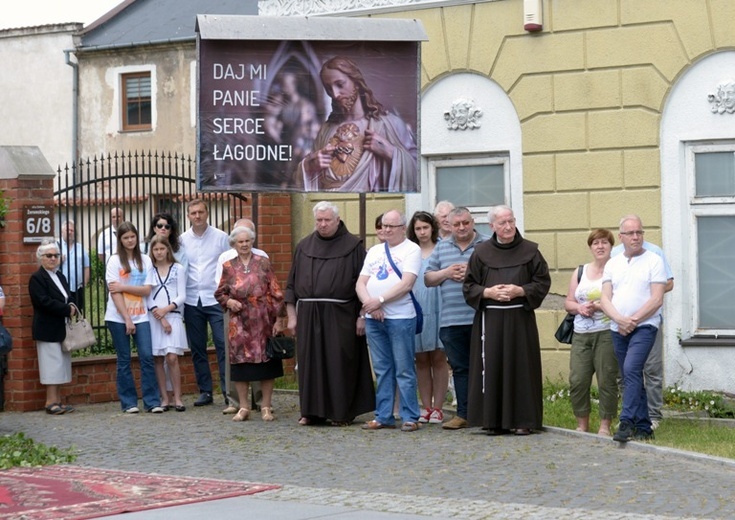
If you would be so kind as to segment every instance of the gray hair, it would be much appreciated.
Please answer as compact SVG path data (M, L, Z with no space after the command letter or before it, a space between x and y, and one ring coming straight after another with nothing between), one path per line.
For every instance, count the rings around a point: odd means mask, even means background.
M634 214L629 214L622 217L619 222L619 230L622 231L622 226L623 228L624 223L630 220L634 220L638 222L641 226L641 229L643 226L642 221L640 217L638 215Z
M235 244L239 235L244 233L248 235L254 242L256 234L253 230L247 227L243 226L237 226L230 232L229 237L229 245L233 248Z
M454 216L466 214L472 215L470 210L466 207L462 206L458 207L456 207L451 210L448 215L450 219Z
M488 212L488 222L493 223L500 212L506 211L510 211L514 215L512 208L506 205L497 205L490 208Z
M36 257L40 262L41 257L54 249L58 253L60 253L60 249L55 239L45 238L37 249L36 253Z
M313 214L315 218L318 211L325 211L329 210L333 212L334 217L339 217L339 208L334 204L330 202L326 201L319 201L313 208Z
M405 215L399 211L397 210L390 210L388 211L387 211L383 214L382 219L384 219L386 214L393 212L397 213L399 215L399 219L400 225L404 226L407 224L407 220Z
M444 208L448 208L451 212L451 210L455 209L455 207L453 203L449 201L445 200L441 200L443 201L438 202L435 207L433 212L434 214L435 215L439 213L440 209Z

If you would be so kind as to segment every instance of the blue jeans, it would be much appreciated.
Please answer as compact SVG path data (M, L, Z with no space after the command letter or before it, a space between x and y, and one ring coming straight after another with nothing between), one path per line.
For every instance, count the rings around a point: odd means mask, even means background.
M207 352L207 323L211 329L215 347L222 393L226 397L224 323L223 310L219 305L203 306L200 300L197 305L185 305L184 314L185 325L189 346L191 351L196 380L200 393L207 393L212 394L213 390L212 377Z
M152 351L152 343L149 322L135 323L135 333L131 335L126 335L126 324L117 322L105 321L110 332L117 357L117 391L122 410L126 410L132 407L136 407L138 403L138 395L136 389L131 367L131 348L130 337L134 339L137 348L141 375L141 387L145 411L160 405L160 395L155 373Z
M389 425L394 424L393 408L397 383L400 397L400 415L403 422L418 422L420 412L417 395L417 380L414 357L415 351L415 335L416 319L387 319L380 321L368 318L366 322L366 333L377 383L375 419L382 424Z
M470 345L472 330L472 325L460 325L440 328L439 335L446 352L449 363L452 369L452 376L454 380L455 391L457 398L457 416L467 419L470 352Z
M647 359L655 341L658 329L651 325L644 325L636 328L628 336L623 336L616 332L612 332L615 353L623 378L623 392L622 409L619 420L629 422L639 431L651 433L651 422L648 411L646 391L644 385L643 370Z

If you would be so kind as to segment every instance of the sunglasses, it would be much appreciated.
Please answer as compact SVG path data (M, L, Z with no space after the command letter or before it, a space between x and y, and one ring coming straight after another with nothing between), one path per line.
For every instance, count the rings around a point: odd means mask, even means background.
M171 225L169 224L162 224L158 223L160 224L156 224L156 228L159 229L164 229L169 230L171 229Z
M50 259L53 258L58 258L62 255L58 254L54 254L48 253L49 254L44 254L43 256Z

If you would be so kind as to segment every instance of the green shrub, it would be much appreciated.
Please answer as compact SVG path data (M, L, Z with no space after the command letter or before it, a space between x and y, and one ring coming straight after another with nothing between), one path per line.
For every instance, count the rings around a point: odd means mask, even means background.
M66 449L60 449L54 446L46 446L43 444L35 442L30 438L26 437L24 433L20 432L11 435L7 435L0 437L0 469L6 469L19 466L26 467L70 463L75 461L77 456L72 448Z

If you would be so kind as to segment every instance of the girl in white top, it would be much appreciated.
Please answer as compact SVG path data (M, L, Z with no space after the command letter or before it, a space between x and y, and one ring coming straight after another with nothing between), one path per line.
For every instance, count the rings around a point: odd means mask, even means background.
M187 349L187 340L182 315L186 294L186 272L182 265L175 260L173 248L165 236L156 235L152 237L149 243L150 255L158 285L154 287L148 298L148 309L151 314L150 324L156 376L162 398L162 408L166 411L170 409L167 387L167 379L164 364L165 359L173 392L175 410L181 412L185 411L181 394L181 376L178 358Z
M580 279L579 266L572 274L565 303L565 309L575 316L573 338L570 353L570 397L574 414L577 420L577 431L588 431L591 406L590 401L590 389L593 373L598 381L600 423L598 435L610 436L611 421L617 415L618 397L617 388L618 366L614 351L610 329L610 320L602 311L600 303L604 267L610 258L614 238L611 232L605 229L598 229L591 232L587 240L594 261L581 267L582 271Z
M152 351L151 337L146 300L156 283L150 258L141 254L137 229L131 222L124 222L117 228L117 254L111 256L106 266L106 278L109 294L105 317L106 325L110 331L117 356L117 390L123 412L128 413L138 413L137 394L131 368L131 351L130 336L135 339L140 365L143 400L145 410L154 413L161 413L159 389L156 381Z

